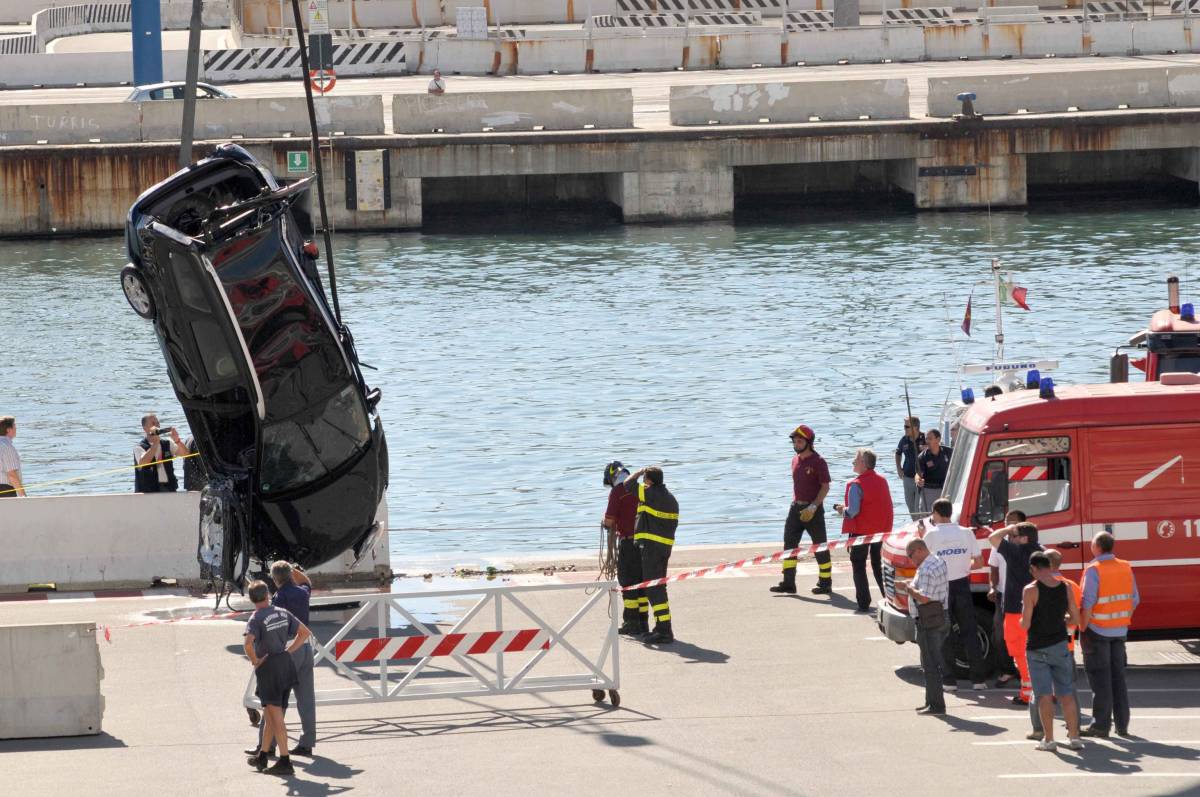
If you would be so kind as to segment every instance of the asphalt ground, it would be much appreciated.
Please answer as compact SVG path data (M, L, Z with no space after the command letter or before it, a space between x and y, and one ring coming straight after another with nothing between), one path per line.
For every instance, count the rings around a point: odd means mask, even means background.
M836 562L834 596L771 596L776 568L762 568L674 585L670 593L677 643L659 650L621 640L621 708L593 703L588 691L321 707L315 759L296 758L297 776L283 780L253 772L240 752L255 739L240 701L250 669L240 652L241 622L209 620L114 630L112 644L101 641L107 707L101 736L0 742L6 794L284 794L581 795L663 794L852 795L1005 794L1066 788L1094 794L1149 795L1200 794L1200 657L1195 643L1158 642L1130 644L1131 738L1089 742L1083 752L1039 752L1026 739L1027 711L1011 705L1012 690L961 691L948 696L946 717L921 717L913 711L923 698L916 646L885 641L871 618L853 614L845 562ZM210 612L212 601L175 597L0 604L0 622L7 624L86 620L112 625ZM584 601L582 589L528 596L530 607L557 625ZM769 550L692 549L679 559L708 565ZM606 618L601 613L578 625L582 647L599 647ZM426 617L448 625L466 604L448 600L426 611ZM588 581L595 575L580 571L547 578L539 575L516 577L521 582ZM336 618L322 612L313 627L326 640L336 627ZM402 585L402 589L458 587L452 578ZM805 590L815 579L814 564L804 562L798 579ZM318 677L318 689L330 684L330 673ZM1091 695L1080 691L1086 714Z

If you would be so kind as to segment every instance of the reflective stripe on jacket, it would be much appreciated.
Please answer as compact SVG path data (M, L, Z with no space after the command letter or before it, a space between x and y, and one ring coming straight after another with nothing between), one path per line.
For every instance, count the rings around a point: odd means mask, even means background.
M1128 561L1114 558L1089 563L1086 569L1096 568L1098 579L1098 598L1093 608L1089 624L1106 628L1126 628L1130 625L1134 607L1134 580L1131 566Z
M647 540L670 546L673 545L678 521L678 502L665 486L657 485L647 489L644 483L638 483L638 499L637 518L634 537L635 541Z

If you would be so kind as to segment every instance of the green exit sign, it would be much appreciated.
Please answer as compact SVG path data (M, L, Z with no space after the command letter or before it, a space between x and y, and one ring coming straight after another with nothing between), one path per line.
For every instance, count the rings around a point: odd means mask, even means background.
M308 173L310 170L310 153L307 151L289 151L287 154L287 169L288 173Z

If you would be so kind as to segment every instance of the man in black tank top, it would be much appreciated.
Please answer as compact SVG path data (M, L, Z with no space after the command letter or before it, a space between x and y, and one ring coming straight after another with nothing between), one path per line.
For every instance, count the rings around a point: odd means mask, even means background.
M1067 647L1067 624L1079 625L1078 610L1065 583L1056 578L1048 556L1039 550L1030 556L1030 570L1034 580L1023 589L1021 627L1027 631L1026 651L1030 675L1044 734L1037 750L1053 751L1057 748L1053 738L1054 697L1061 706L1068 732L1068 747L1073 750L1083 749L1075 700L1074 677L1074 660Z

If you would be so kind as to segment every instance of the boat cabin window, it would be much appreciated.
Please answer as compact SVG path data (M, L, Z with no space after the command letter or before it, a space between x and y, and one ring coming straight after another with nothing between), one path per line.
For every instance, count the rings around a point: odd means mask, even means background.
M977 513L982 524L1001 523L1010 510L1021 510L1031 520L1038 516L1065 511L1071 507L1071 482L1070 459L1065 456L1047 457L1016 457L1009 459L986 461L981 479Z

